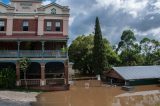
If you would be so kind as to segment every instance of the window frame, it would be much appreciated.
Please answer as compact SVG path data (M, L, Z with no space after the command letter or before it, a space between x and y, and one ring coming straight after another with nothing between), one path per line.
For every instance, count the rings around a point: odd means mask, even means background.
M25 31L29 31L29 22L28 20L23 20L22 25L22 30ZM25 21L26 23L27 21L28 25L24 25Z
M61 22L60 21L56 21L55 24L55 30L56 32L60 32L61 30ZM59 23L59 25L56 24Z
M52 31L52 21L46 21L46 31ZM47 25L48 22L50 22L50 26Z
M5 31L5 21L4 20L0 20L0 23L3 22L3 25L2 26L0 25L0 31Z

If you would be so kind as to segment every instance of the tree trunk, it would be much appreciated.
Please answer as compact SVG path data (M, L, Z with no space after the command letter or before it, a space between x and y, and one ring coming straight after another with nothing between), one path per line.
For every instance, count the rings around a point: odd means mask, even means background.
M24 76L25 86L26 90L28 88L27 84L26 75L26 71L24 71Z

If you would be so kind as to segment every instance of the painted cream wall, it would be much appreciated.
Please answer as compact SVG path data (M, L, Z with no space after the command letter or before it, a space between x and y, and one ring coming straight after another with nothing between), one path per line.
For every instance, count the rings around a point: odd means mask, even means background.
M6 13L7 11L6 7L4 7L4 6L0 4L0 12L2 13Z
M64 36L68 36L69 24L69 17L67 17L63 19L63 34Z
M37 8L41 7L41 3L32 3L32 6L22 6L21 3L26 3L24 2L12 2L11 5L13 7L15 7L14 13L36 13L37 12ZM29 9L23 9L23 7L29 7ZM35 10L36 10L36 11L35 12Z
M38 19L38 35L42 36L43 34L44 36L44 16L39 16Z
M13 17L12 16L8 16L7 19L7 24L6 35L8 36L12 35L13 27Z

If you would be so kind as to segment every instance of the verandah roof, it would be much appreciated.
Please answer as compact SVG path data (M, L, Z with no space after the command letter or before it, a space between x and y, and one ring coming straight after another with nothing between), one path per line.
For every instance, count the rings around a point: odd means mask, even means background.
M121 76L126 80L130 80L141 79L149 79L160 78L160 66L129 66L125 67L113 67L114 70Z

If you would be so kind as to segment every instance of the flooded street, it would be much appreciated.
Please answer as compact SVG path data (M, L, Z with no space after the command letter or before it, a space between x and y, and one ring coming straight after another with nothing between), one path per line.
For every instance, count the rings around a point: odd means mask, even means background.
M137 86L134 91L135 92L128 92L121 90L121 87L102 86L103 87L81 87L73 85L72 84L69 91L65 91L53 92L43 93L38 96L38 102L33 105L36 106L160 106L160 90L159 92L160 87L156 86L157 85L141 86Z

